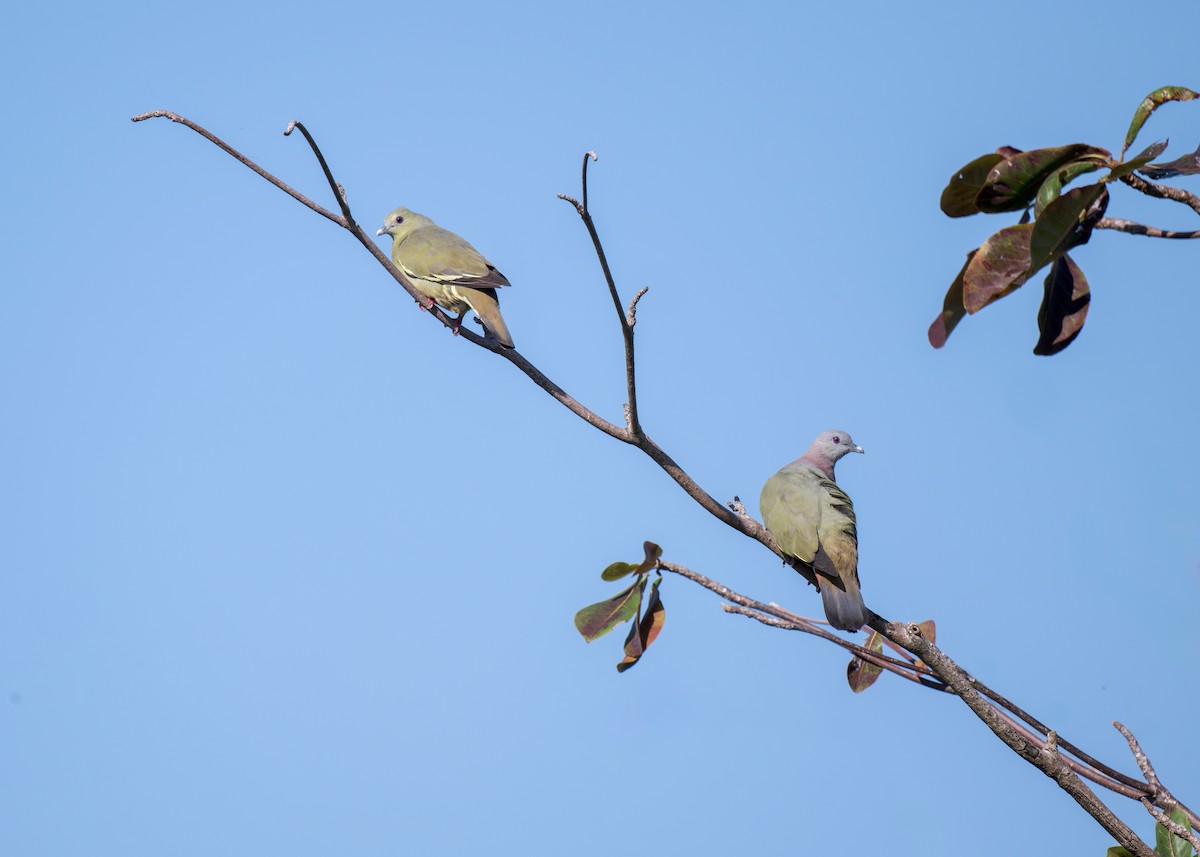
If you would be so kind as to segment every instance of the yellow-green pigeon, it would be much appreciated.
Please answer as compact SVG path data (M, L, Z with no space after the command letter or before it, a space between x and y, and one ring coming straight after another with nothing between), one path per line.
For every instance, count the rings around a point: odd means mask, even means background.
M393 240L391 257L393 262L429 300L428 309L435 303L458 315L454 328L456 334L467 309L474 310L488 331L502 347L513 348L514 344L499 309L496 290L510 284L503 274L463 238L437 225L429 218L401 207L388 214L377 235L390 234Z
M862 599L857 568L857 537L855 512L850 498L834 481L834 465L845 455L852 452L864 453L845 431L829 430L821 433L804 455L782 468L765 483L760 496L760 508L765 524L783 553L800 561L804 569L818 577L826 617L831 625L839 630L856 631L868 622L871 614Z

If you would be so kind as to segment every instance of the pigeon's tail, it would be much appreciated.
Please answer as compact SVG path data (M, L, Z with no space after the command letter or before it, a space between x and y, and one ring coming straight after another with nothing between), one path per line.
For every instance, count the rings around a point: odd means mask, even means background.
M846 631L856 631L869 622L871 613L864 604L857 579L845 579L845 591L841 589L833 582L824 578L821 582L821 592L826 618L835 629Z
M500 312L494 289L464 289L470 307L481 319L487 329L502 346L508 348L514 348L514 344L508 329Z

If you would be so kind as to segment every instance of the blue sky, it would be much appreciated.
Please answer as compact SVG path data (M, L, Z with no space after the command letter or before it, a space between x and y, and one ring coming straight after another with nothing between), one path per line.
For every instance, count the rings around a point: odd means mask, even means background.
M623 295L649 285L637 326L643 424L715 498L755 500L762 482L826 427L847 428L868 451L838 471L858 510L866 601L889 619L936 619L940 645L964 666L1096 756L1134 773L1114 718L1136 731L1169 788L1198 805L1194 621L1200 578L1195 328L1199 245L1104 233L1074 254L1094 288L1087 328L1060 357L1033 357L1039 283L964 321L941 353L924 336L965 253L1010 218L945 219L937 195L956 167L1001 144L1026 148L1082 141L1118 149L1134 106L1160 84L1198 85L1192 30L1169 25L1141 38L1124 4L962 4L950 15L891 4L472 4L377 5L339 13L317 4L240 4L23 7L10 13L6 50L4 272L0 294L0 774L0 853L15 855L609 854L624 848L691 855L882 848L926 854L1101 853L1112 841L1063 793L1001 746L954 700L885 678L859 697L847 690L841 650L721 613L717 600L681 579L665 580L666 630L639 666L618 676L619 635L585 646L570 623L575 610L614 591L598 571L653 538L675 560L758 598L819 615L819 598L762 548L712 520L644 457L586 427L508 365L434 326L355 242L179 125L128 121L151 108L186 114L318 202L334 205L306 145L281 133L294 118L314 132L364 226L403 204L464 235L510 278L503 312L522 353L584 403L618 422L624 397L620 336L584 228L556 192L577 193L581 154L595 148L590 201ZM1170 136L1172 158L1200 143L1200 106L1168 105L1147 123L1142 142ZM1109 215L1194 230L1192 213L1115 188ZM1141 808L1114 796L1110 804L1148 837L1153 827ZM1157 5L1156 21L1190 21L1192 2Z

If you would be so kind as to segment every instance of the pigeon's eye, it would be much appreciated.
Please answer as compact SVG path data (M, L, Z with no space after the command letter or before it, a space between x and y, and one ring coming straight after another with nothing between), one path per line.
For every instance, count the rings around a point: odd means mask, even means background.
M832 439L833 444L839 444L841 441L840 437L835 435Z

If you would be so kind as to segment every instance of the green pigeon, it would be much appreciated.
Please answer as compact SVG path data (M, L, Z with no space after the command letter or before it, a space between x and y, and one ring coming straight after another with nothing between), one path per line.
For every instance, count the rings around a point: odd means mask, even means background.
M431 308L435 303L459 315L453 328L456 335L466 310L471 309L479 316L488 332L504 348L513 348L514 344L499 309L496 290L511 284L488 260L460 236L438 226L429 218L401 207L388 214L377 235L390 234L393 240L391 257L393 262L430 301L426 308Z
M780 469L765 483L760 496L760 508L765 524L783 553L800 561L802 573L811 578L813 572L822 579L818 585L829 624L840 630L856 631L868 622L871 614L863 602L857 569L857 543L856 518L851 500L834 480L834 466L839 459L851 452L864 453L845 431L829 430L821 433L803 456Z

